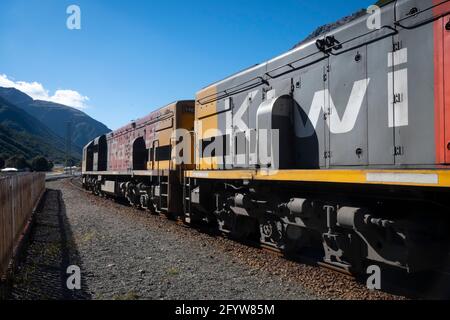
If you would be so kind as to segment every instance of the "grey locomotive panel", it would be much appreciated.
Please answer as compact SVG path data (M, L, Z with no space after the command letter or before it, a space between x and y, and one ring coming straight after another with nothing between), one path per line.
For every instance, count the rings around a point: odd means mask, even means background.
M289 114L292 136L280 133L287 140L280 140L280 158L284 156L286 144L292 146L292 159L285 168L328 168L349 166L368 167L413 166L433 167L436 163L434 91L434 61L433 22L426 19L433 15L428 12L434 3L430 0L422 1L396 1L381 9L381 28L370 30L367 15L320 38L333 40L334 50L320 50L314 40L290 52L242 73L215 84L218 93L229 92L217 101L218 130L230 133L225 143L228 149L223 152L223 164L220 168L247 168L260 165L256 151L258 112L264 102L273 97L290 96L292 105ZM407 19L412 7L424 12L417 16L417 20ZM397 25L398 21L408 28Z

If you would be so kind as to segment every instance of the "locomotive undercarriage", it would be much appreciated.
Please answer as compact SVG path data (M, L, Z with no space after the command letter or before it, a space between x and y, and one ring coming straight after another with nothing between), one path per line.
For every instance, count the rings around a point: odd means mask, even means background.
M334 267L357 274L366 271L367 267L373 265L386 266L403 269L410 273L447 268L447 260L450 240L447 232L450 222L444 213L448 212L448 200L433 193L433 200L425 193L409 194L407 190L375 190L368 187L294 184L240 181L213 181L194 179L187 179L185 193L187 201L185 205L186 220L191 223L203 221L214 225L222 232L241 240L252 239L264 245L274 247L290 255L302 255L312 256Z
M357 274L365 272L369 265L388 266L403 269L410 273L432 270L448 270L450 239L448 233L450 222L445 213L449 211L450 200L436 192L430 194L415 190L413 194L405 190L387 190L358 186L295 184L240 181L215 181L188 178L185 182L184 193L184 216L181 209L177 212L188 224L205 223L237 240L249 240L281 250L288 256L307 256L343 270ZM125 199L131 205L155 213L169 214L169 177L87 176L83 180L83 186L98 196L108 196Z
M154 214L167 213L169 205L169 177L165 176L153 177L140 177L118 176L110 178L99 176L88 176L83 178L83 187L98 196L108 196L126 200L132 206L149 211Z

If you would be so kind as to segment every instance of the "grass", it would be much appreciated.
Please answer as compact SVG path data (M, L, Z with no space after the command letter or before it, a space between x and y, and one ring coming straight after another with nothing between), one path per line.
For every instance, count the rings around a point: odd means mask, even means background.
M174 268L171 268L167 270L167 273L171 276L176 276L180 274L178 273L180 273L178 269Z
M114 295L112 299L114 300L125 301L133 300L137 300L140 298L138 294L134 291L130 291L125 294L120 294Z

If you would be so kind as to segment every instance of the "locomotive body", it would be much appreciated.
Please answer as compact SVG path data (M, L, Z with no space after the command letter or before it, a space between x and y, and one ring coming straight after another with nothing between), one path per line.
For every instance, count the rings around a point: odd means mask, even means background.
M369 29L369 16L365 16L287 53L210 86L198 93L196 103L197 135L208 141L197 141L205 149L211 139L220 141L215 149L224 149L210 161L205 161L201 149L197 154L198 170L243 169L274 166L280 169L381 168L389 169L436 168L450 163L450 113L445 108L448 99L450 78L444 71L450 60L448 23L449 17L439 17L450 9L450 4L439 0L399 0L380 8L381 28ZM258 131L279 129L279 140L269 142L271 148L280 141L291 148L279 147L279 163L262 163L258 157ZM217 129L223 135L217 136L212 132Z
M130 204L150 209L156 212L176 213L181 211L182 173L194 160L189 160L184 163L179 163L172 160L172 153L177 151L177 146L173 138L173 131L182 129L190 133L193 129L194 107L194 101L181 101L169 105L154 112L146 117L133 122L122 128L96 139L87 145L83 151L83 185L95 193L122 197L128 199Z
M450 162L450 80L446 71L450 61L450 1L426 0L398 0L383 6L377 16L364 16L267 62L253 67L212 85L198 92L196 102L196 170L186 172L185 193L189 198L185 206L185 215L189 221L200 220L216 221L220 230L240 238L253 237L263 244L294 252L310 252L337 268L362 271L369 264L382 264L414 272L446 265L449 246L449 201L450 173L447 166ZM374 27L370 22L377 17L381 25Z
M309 255L342 270L364 272L366 267L375 264L417 272L424 270L448 270L450 215L450 170L450 78L446 71L450 65L450 1L430 0L396 0L374 12L342 26L269 61L250 68L199 91L195 102L180 102L106 136L98 138L83 149L83 180L85 187L98 194L109 194L128 199L131 204L156 211L177 215L189 224L207 223L236 239L255 239L262 244L298 254ZM193 131L194 142L184 143L184 151L194 149L192 162L177 163L179 139L173 137L173 128Z

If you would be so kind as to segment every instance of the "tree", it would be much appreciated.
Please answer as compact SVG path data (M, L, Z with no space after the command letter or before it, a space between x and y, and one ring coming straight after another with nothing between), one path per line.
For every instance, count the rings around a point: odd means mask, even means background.
M5 166L11 168L15 168L19 170L22 170L28 168L29 166L27 162L23 156L13 156L6 160Z
M45 157L39 156L38 156L34 158L33 159L31 163L32 170L38 172L45 172L50 170L50 165L48 161Z
M0 157L0 169L2 169L4 167L5 163L5 161L3 157Z

